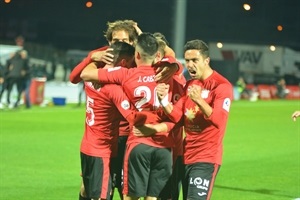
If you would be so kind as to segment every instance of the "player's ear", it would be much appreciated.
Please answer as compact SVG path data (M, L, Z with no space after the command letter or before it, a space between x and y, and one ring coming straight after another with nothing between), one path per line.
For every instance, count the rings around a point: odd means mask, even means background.
M127 67L127 63L126 59L122 59L120 62L120 66L127 68L128 66Z
M208 57L204 60L207 65L209 65L210 61L210 57Z
M139 59L141 59L141 56L139 52L136 53L136 58Z
M162 58L161 54L158 50L155 57L155 62L159 62Z

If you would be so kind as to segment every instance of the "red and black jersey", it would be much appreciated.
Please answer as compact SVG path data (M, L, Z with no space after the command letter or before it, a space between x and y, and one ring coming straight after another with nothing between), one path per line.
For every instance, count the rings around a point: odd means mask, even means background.
M121 86L113 84L107 84L97 89L91 82L85 82L85 89L87 98L86 101L86 110L85 131L82 139L81 148L81 152L88 155L92 156L105 157L109 157L116 154L117 146L118 143L117 140L119 132L119 128L120 120L122 120L132 113L131 109L133 108L130 103Z
M146 110L147 111L153 111L157 110L161 106L156 95L156 86L157 84L154 79L156 72L155 68L151 66L140 66L138 67L129 69L118 67L107 69L99 69L98 74L99 81L103 83L116 83L122 85L123 89L133 105L140 111ZM172 137L168 133L162 134L149 137L136 137L132 134L130 134L127 142L129 143L134 142L147 144L156 147L171 147L173 144ZM172 92L168 97L170 102L171 100Z
M211 116L207 118L202 112L200 108L185 94L174 106L172 111L169 116L174 122L178 122L183 115L186 137L184 141L184 164L190 164L198 162L204 162L215 163L220 165L222 162L223 147L222 143L225 132L230 107L233 96L233 89L231 83L221 75L215 71L214 71L212 75L203 81L197 80L191 80L186 83L185 90L186 92L190 85L196 84L202 87L202 91L201 96L213 109Z
M81 80L80 75L82 71L86 66L92 62L92 61L91 57L93 53L100 51L104 51L108 49L109 46L106 46L90 51L86 58L83 59L71 72L69 77L70 81L71 82L75 84L80 82L82 79ZM99 67L104 67L105 65L105 63L97 63L102 66Z

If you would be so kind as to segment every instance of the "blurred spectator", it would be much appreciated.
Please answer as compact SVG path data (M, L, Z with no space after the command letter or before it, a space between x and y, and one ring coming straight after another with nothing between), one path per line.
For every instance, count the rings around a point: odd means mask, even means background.
M48 80L55 80L55 75L57 67L59 63L59 57L57 52L54 52L52 57L51 64L51 70L50 74L48 78Z
M4 76L5 87L3 87L0 93L0 108L2 107L3 109L3 104L1 103L2 95L6 88L7 90L7 101L9 108L18 107L21 98L21 94L25 91L26 87L31 87L27 85L26 84L27 77L30 72L28 62L28 54L26 50L24 49L24 45L25 39L21 36L19 36L15 38L16 45L21 47L21 49L16 52L12 54L10 59L8 59L6 67L6 76ZM10 97L13 87L15 84L17 87L17 99L15 103L11 105Z
M32 67L32 76L35 77L44 77L48 78L48 74L46 70L46 64L33 64Z
M0 90L1 92L4 80L4 75L5 69L4 71L4 67L0 62Z
M281 99L285 99L287 95L289 92L288 88L287 90L286 87L286 83L284 78L280 78L277 82L276 86L277 92L276 91L276 96Z
M64 73L63 76L63 82L65 82L69 81L69 75L72 70L73 70L74 66L75 66L79 63L78 62L76 59L72 58L66 58L64 63L63 64Z
M240 76L237 81L235 85L235 100L239 100L241 98L245 99L249 99L251 96L251 91L246 87L247 85L243 77L241 76Z
M25 69L23 80L24 88L24 92L25 108L30 109L28 108L32 108L31 107L30 90L32 78L32 73L31 69L32 69L28 64L27 69L26 71Z
M85 96L84 84L83 83L85 82L82 81L78 83L78 102L77 107L80 107L83 99L82 100L83 96L84 94Z

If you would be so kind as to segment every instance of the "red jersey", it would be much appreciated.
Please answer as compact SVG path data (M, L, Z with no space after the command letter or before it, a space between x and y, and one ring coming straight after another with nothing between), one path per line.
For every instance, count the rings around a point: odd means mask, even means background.
M130 132L130 128L129 123L126 119L122 119L120 122L119 127L119 136L128 136Z
M100 82L105 83L114 83L122 85L124 91L127 95L131 102L140 111L144 110L148 110L152 111L156 110L161 106L156 95L156 87L157 83L155 82L154 77L156 73L155 69L151 66L138 66L140 67L128 69L120 67L116 67L108 69L98 69L98 77ZM163 133L150 137L137 137L130 133L129 135L127 143L143 143L151 146L158 147L172 147L173 145L172 137L167 133ZM172 92L168 96L170 102L171 100Z
M92 62L92 61L91 57L93 53L100 51L104 51L108 49L110 47L108 46L103 46L103 47L90 51L86 58L75 67L70 74L70 76L69 78L71 82L75 84L80 82L81 80L80 75L82 71L86 66ZM130 130L129 124L124 118L122 121L121 119L120 126L119 135L122 136L126 136L129 134ZM102 63L100 62L98 63L99 67L104 67L106 63Z
M190 164L198 162L207 162L221 165L222 161L223 147L222 141L224 136L229 113L229 109L233 98L233 89L231 83L218 73L215 70L212 75L203 81L197 80L189 80L185 87L185 92L189 86L194 84L199 85L203 88L201 96L213 109L211 116L206 118L200 109L186 94L174 105L173 110L169 116L173 121L178 122L183 114L185 134L186 132L186 137L184 141L184 164Z
M70 82L74 83L74 84L78 83L83 80L82 79L81 80L80 75L82 71L86 66L92 62L92 61L91 57L94 52L102 51L106 51L104 50L108 49L108 46L106 46L90 51L86 58L83 59L72 71L69 76ZM105 65L105 63L102 63L101 67L104 67Z
M123 91L121 86L113 84L107 84L102 87L96 90L91 82L85 82L85 90L87 98L86 103L86 114L85 131L82 139L81 146L81 152L91 156L104 157L109 157L116 153L117 147L118 142L117 141L119 132L119 128L120 120L125 118L132 113L131 109L134 107L130 105L128 98Z
M175 144L173 150L173 157L175 160L177 156L182 156L183 154L183 126L178 126L171 130L171 132L173 137L174 143ZM176 75L174 75L173 78L173 89L172 93L173 93L172 99L172 103L174 104L183 96L184 92L184 87L186 83L184 76Z

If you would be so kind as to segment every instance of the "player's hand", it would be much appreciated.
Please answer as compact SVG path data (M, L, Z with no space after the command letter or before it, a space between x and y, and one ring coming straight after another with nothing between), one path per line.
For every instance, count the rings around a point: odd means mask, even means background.
M155 78L155 82L156 81L161 83L162 82L168 82L172 79L173 75L177 72L178 68L177 64L175 63L171 64L167 64L162 66L157 67Z
M295 111L292 115L293 122L294 121L296 121L296 118L300 116L300 111Z
M188 87L188 91L187 94L189 97L189 98L195 102L199 99L201 98L201 96L202 88L198 85L192 85Z
M140 137L145 137L154 135L156 132L156 131L153 127L153 125L149 124L144 124L144 125L136 127L137 126L133 126L133 127L132 131L135 136Z
M166 97L168 93L170 86L169 84L162 83L158 83L160 84L157 84L156 89L158 100L160 101Z
M111 48L106 49L108 50L95 52L91 55L91 59L94 61L100 62L98 61L100 61L110 65L113 61L114 55L111 53L113 49Z

